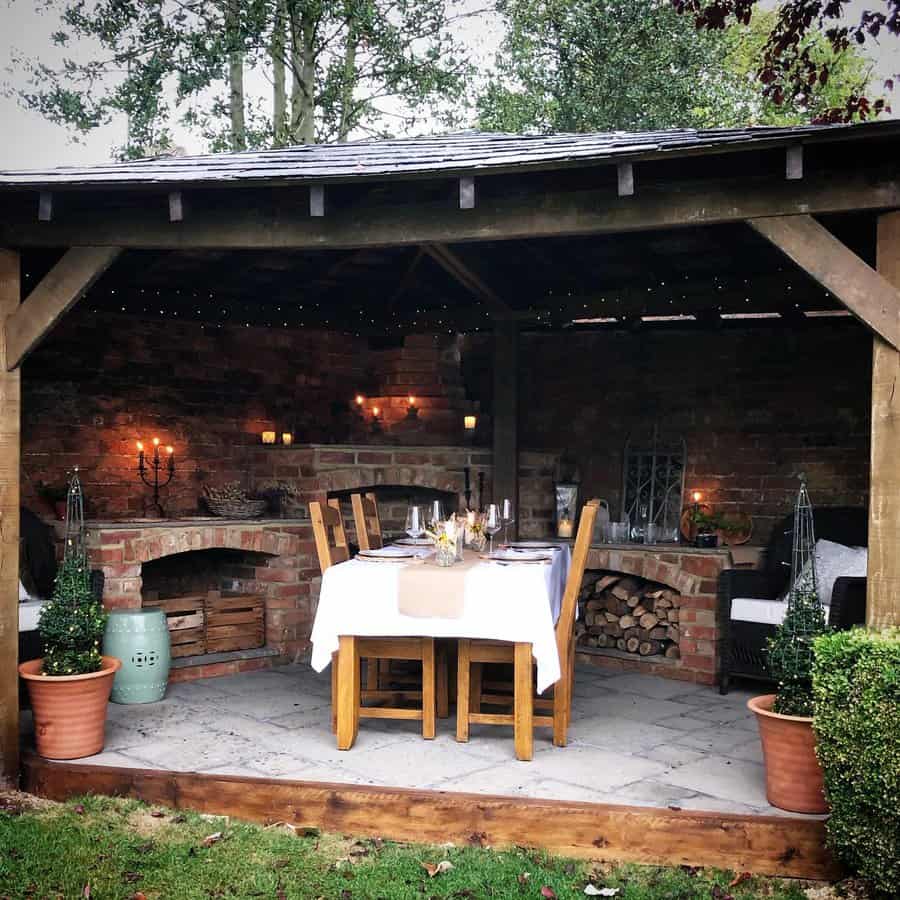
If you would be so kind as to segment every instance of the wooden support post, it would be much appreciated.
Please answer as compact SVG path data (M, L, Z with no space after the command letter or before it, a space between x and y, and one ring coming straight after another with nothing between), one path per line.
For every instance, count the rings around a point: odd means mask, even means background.
M786 180L801 180L803 177L803 146L799 144L787 148L786 153Z
M183 196L180 191L173 191L168 194L169 222L182 222L184 219L184 207Z
M309 189L309 213L311 217L325 217L325 198L324 185L311 185Z
M617 165L618 196L630 196L634 195L634 183L633 164L629 162L624 162Z
M493 437L493 501L500 504L507 497L514 503L514 509L518 511L518 386L519 326L515 320L500 319L496 322L494 336ZM513 538L517 536L519 515L511 528Z
M41 222L50 222L53 218L53 194L48 191L41 191L39 194L38 219Z
M18 656L20 436L20 369L7 372L5 321L18 308L20 301L20 258L17 252L0 249L0 779L16 787L18 780L19 722L17 665Z
M459 205L460 209L474 209L476 204L475 201L475 191L474 178L465 176L459 179Z
M867 624L871 627L885 627L900 624L900 469L900 352L881 337L875 334L873 352L871 427L871 457L868 567L867 578ZM900 289L900 212L896 211L879 216L877 234L877 269L885 279ZM900 317L900 308L893 315Z

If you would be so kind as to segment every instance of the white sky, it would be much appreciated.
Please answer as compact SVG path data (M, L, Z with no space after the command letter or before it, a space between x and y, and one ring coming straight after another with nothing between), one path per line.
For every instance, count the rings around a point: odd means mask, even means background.
M0 94L0 168L25 168L92 163L110 160L112 147L124 141L125 129L124 119L98 129L74 143L64 127L50 123L37 113L22 109L15 98ZM50 35L59 23L55 13L41 14L29 0L0 0L0 84L7 82L14 86L21 85L24 79L11 70L12 51L18 51L28 57L43 58L53 65L59 58L59 50L51 44ZM470 46L481 64L490 65L502 34L497 21L469 19L459 30L460 38ZM873 61L878 82L900 71L900 38L887 36L878 44L869 42L866 49ZM199 139L176 129L176 142L190 152L202 152L203 148ZM880 0L855 0L849 4L849 19L857 21L860 9L880 7ZM248 94L256 91L268 93L267 85L260 75L258 83L248 82ZM900 84L893 92L894 117L900 117ZM474 8L484 7L482 0L470 0Z

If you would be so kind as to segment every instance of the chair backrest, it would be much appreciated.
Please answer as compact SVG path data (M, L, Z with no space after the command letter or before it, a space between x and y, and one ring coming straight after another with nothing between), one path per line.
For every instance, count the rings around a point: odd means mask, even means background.
M349 560L349 551L338 499L331 499L324 505L315 500L309 503L316 547L321 570L323 574L330 566Z
M351 494L351 503L357 539L361 550L372 550L381 548L383 544L382 531L375 494L370 492L364 495L357 493Z
M583 507L573 548L571 565L568 574L559 618L556 627L557 644L561 662L564 666L570 641L574 638L574 626L578 599L592 539L594 526L600 501L592 498Z

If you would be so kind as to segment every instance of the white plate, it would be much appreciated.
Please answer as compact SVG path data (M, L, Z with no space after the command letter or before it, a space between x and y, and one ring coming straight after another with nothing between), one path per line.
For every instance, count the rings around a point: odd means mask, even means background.
M407 537L405 538L399 538L393 541L393 545L401 546L422 547L431 546L433 542L430 538L417 538L415 539Z

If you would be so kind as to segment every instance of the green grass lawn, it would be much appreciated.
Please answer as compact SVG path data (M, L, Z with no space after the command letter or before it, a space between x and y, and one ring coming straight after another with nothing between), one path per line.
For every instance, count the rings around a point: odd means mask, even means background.
M19 794L0 802L0 898L117 898L183 900L218 898L291 898L339 900L427 898L568 898L611 895L621 900L646 900L686 898L804 900L801 884L777 879L747 878L732 886L733 872L609 865L556 858L525 848L499 852L477 846L439 847L353 839L340 836L296 833L286 825L263 827L225 819L152 807L130 800L90 797L62 804L23 800ZM450 863L432 877L425 867ZM616 894L602 894L603 888L618 889Z

